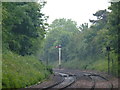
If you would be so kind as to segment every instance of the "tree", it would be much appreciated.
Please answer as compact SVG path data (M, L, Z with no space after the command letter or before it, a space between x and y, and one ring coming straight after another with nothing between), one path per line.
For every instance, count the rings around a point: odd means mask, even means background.
M94 23L92 24L96 23L100 23L102 20L102 23L106 23L107 21L107 17L109 13L106 9L104 10L100 10L98 11L94 14L92 15L97 17L97 20L90 20L90 22Z
M81 32L82 32L88 29L88 23L83 23L85 24L80 25L80 27L79 27Z
M42 6L43 8L44 2L43 4L39 4L35 2L15 2L17 3L9 2L4 2L3 5L3 14L2 12L3 18L2 24L3 28L3 47L10 49L10 50L15 52L21 55L26 55L35 54L38 48L40 48L40 46L44 37L45 37L45 30L47 25L45 21L46 21L47 17L43 14L41 12Z
M109 36L109 40L110 38L109 44L111 47L112 49L113 47L113 51L114 49L116 53L120 53L119 51L120 51L118 47L119 42L120 38L118 37L120 33L119 34L120 24L120 20L119 22L120 16L120 2L115 2L117 3L111 3L111 6L108 8L111 10L111 14L110 12L108 22Z
M68 55L71 53L69 53L71 49L69 47L71 41L73 37L73 34L76 33L80 33L80 32L77 27L76 24L77 23L69 19L64 19L65 18L61 19L58 19L54 20L52 24L50 26L49 32L47 34L45 44L44 51L45 49L44 55L43 57L47 59L49 58L49 60L54 61L58 60L58 50L54 47L57 46L60 44L62 45L62 54L63 52L62 56L62 60L64 61L68 60ZM46 55L48 56L50 57L46 57Z

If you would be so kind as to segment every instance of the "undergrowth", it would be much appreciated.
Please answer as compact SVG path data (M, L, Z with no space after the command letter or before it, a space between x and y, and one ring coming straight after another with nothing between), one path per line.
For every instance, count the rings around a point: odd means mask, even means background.
M108 62L107 57L103 57L105 58L100 58L96 60L92 60L90 59L86 60L82 60L76 59L71 61L65 62L63 63L63 67L73 69L88 70L94 70L104 72L106 72L107 74L108 70ZM111 74L118 77L120 74L118 74L118 68L119 70L118 64L118 60L116 55L112 54L111 53L110 62L110 74Z
M22 88L32 85L45 79L49 76L51 72L49 70L51 69L47 69L49 68L45 66L42 62L38 60L33 56L20 56L16 54L9 51L8 52L3 54L2 59L2 88Z

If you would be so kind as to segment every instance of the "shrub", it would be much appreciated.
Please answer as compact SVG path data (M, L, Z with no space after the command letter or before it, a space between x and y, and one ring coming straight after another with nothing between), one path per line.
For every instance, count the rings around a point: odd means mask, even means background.
M50 75L51 71L49 69L43 70L45 69L45 65L44 65L38 60L33 56L20 56L11 52L7 52L6 55L4 52L3 57L3 66L2 64L3 71L2 84L2 88L21 88L32 85L43 80Z

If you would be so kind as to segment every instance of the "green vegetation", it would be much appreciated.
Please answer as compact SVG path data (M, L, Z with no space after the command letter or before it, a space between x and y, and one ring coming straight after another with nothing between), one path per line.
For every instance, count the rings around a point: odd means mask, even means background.
M35 2L2 2L2 37L3 38L2 43L2 58L3 56L2 63L2 84L3 88L21 88L32 85L47 78L52 72L50 67L44 65L40 60L44 61L47 64L57 66L58 56L58 49L54 47L62 44L62 63L65 63L61 66L68 68L71 68L97 70L107 72L108 66L107 68L108 63L107 59L108 51L105 47L110 47L109 54L110 52L110 73L117 76L118 72L119 63L118 59L120 55L120 51L118 45L120 37L118 32L120 28L120 11L119 13L120 7L120 2L112 3L108 10L112 11L104 10L99 10L92 15L98 19L94 20L90 20L91 24L90 28L87 22L78 26L76 22L69 19L61 18L63 19L57 19L53 21L53 22L48 29L47 18L49 17L40 12L44 6L46 2L39 3Z
M30 55L35 54L39 51L42 44L42 42L45 36L45 30L47 26L46 20L47 18L43 13L42 15L41 10L45 3L37 4L39 3L33 2L18 2L14 3L10 2L6 2L2 3L2 5L3 10L2 11L2 19L3 17L2 24L2 29L3 39L2 46L3 44L3 49L8 49L18 54L23 56L26 55Z
M3 58L2 63L3 61L3 65L2 69L3 67L2 82L2 88L21 88L36 84L37 83L42 81L48 77L51 73L51 72L47 70L48 66L47 68L43 63L39 61L33 56L21 56L12 52L8 51L7 53L3 54Z
M108 72L108 63L107 58L103 59L100 59L96 61L90 60L92 61L88 60L87 61L79 60L71 60L70 62L66 62L62 64L64 65L61 67L72 69L88 70L94 70L104 72ZM116 75L114 76L118 76L118 63L117 59L113 62L113 66L111 62L110 64L110 68L111 74Z
M111 3L111 5L108 9L112 11L104 10L100 10L94 13L93 16L96 17L96 20L90 20L91 24L92 22L91 26L88 26L88 23L85 23L81 25L77 26L76 22L71 20L72 19L64 19L66 18L58 19L54 20L52 24L50 26L48 34L47 32L46 40L44 44L44 51L43 58L51 63L58 61L58 49L54 47L60 45L62 45L62 62L65 63L61 66L65 67L85 69L91 69L98 70L102 71L107 72L108 64L108 51L106 48L106 47L110 47L109 54L110 52L110 60L109 62L111 71L109 72L117 76L118 72L118 56L120 52L118 51L120 51L118 47L119 39L118 34L119 36L118 31L120 28L120 22L118 21L120 16L120 11L119 13L120 7L120 2L115 2L117 3Z
M40 60L41 60L40 57L38 59L38 53L40 53L43 41L44 41L45 33L46 33L45 30L48 25L46 22L47 18L42 12L41 14L41 10L45 4L45 2L39 4L36 2L3 2L2 5L2 39L3 37L2 44L2 88L22 88L38 83L36 82L40 82L46 79L52 72L50 67L44 65Z

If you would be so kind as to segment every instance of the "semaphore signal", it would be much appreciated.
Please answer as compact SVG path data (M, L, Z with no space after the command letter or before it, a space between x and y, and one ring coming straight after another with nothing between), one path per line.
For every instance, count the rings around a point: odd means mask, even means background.
M62 48L61 45L57 45L59 46L54 46L57 48Z
M61 69L61 50L62 46L60 45L56 46L55 47L59 49L59 69Z

